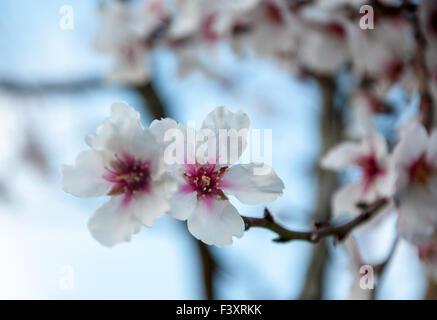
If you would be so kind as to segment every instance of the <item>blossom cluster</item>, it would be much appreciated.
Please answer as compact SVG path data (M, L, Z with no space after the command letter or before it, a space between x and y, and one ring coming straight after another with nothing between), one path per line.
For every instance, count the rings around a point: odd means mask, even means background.
M184 158L183 163L166 161L166 153L173 141L166 138L169 131L178 129L182 134L196 130L187 130L186 125L169 118L153 121L147 129L142 128L139 114L126 104L121 102L112 104L112 114L97 129L95 135L87 136L86 141L91 149L79 154L74 166L63 166L63 185L65 191L79 197L110 196L109 200L96 211L89 221L88 226L93 237L105 246L111 246L124 241L129 241L132 235L138 232L142 226L152 227L156 218L166 214L180 220L186 220L188 229L193 236L207 244L221 246L231 244L233 237L243 237L245 226L242 218L227 196L233 196L244 204L253 205L276 200L283 192L284 184L270 166L258 163L237 163L238 159L228 157L228 161L223 161L224 154L214 153L214 159L207 153L198 152L203 144L196 145ZM227 129L248 130L250 123L248 116L243 111L231 112L227 107L216 107L203 121L202 129L214 132ZM237 153L239 157L244 151L248 142L242 136ZM213 144L219 144L229 142L218 139ZM183 143L185 147L189 140L186 135ZM261 165L264 170L257 170ZM189 161L192 157L195 161Z
M381 198L385 198L390 200L379 214L379 219L374 219L364 227L372 228L392 212L397 212L397 234L417 247L420 259L432 266L431 270L437 270L437 141L437 130L433 131L430 135L422 124L417 121L413 121L405 126L401 132L400 140L389 153L386 141L380 134L373 132L365 137L359 142L343 142L329 151L322 159L321 166L326 169L340 171L353 167L359 169L360 173L359 178L355 182L347 184L335 192L332 201L332 211L334 218L345 214L355 216L359 214L358 205L368 205Z
M215 58L214 50L222 44L229 45L237 55L243 56L253 52L259 57L271 59L280 67L299 77L307 75L334 75L347 68L356 79L355 89L350 96L350 125L347 131L355 138L372 129L372 115L389 111L385 95L394 84L400 84L408 94L415 92L418 84L414 61L417 50L417 30L423 31L427 44L425 57L430 77L431 93L437 101L437 29L436 25L437 3L432 0L425 0L405 6L404 1L390 0L323 0L301 1L277 0L221 0L144 0L137 2L107 1L101 11L101 29L97 37L97 47L114 58L115 66L110 79L125 83L144 83L151 75L149 60L151 52L158 47L165 47L176 55L181 76L193 70L206 70L202 53L207 53L209 63ZM418 24L412 18L412 13L418 17Z

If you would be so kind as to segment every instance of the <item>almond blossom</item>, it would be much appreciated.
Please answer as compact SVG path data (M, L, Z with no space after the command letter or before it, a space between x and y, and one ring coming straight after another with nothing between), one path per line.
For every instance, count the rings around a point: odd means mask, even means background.
M396 186L396 197L399 208L398 233L408 240L416 244L421 245L435 232L437 220L437 134L436 130L429 136L425 128L419 122L413 122L405 129L399 142L394 151L394 158L397 177Z
M329 170L340 171L354 167L359 169L361 173L361 177L358 181L347 184L335 192L332 201L332 212L334 217L344 214L356 215L360 212L357 206L358 203L371 203L382 197L388 197L393 196L395 176L392 164L392 159L388 152L385 140L382 136L375 132L365 136L361 142L344 142L330 150L323 158L321 162L322 167Z
M171 201L171 209L168 214L179 220L187 220L188 229L193 236L209 245L224 246L232 243L232 237L242 237L244 232L244 223L236 208L230 202L228 196L232 195L244 204L254 205L265 202L272 202L282 195L284 185L282 181L270 167L264 165L265 171L261 174L255 170L261 166L255 163L243 164L234 164L241 156L247 144L246 137L242 137L241 146L237 151L230 149L229 139L225 142L219 140L219 130L248 130L250 122L248 116L242 110L234 113L225 107L218 107L207 115L200 130L196 133L197 139L206 132L212 133L214 147L218 147L218 152L212 157L209 153L206 157L198 152L203 144L196 144L192 154L185 154L182 163L176 163L171 170L178 182L178 189ZM151 126L151 131L162 138L165 131L175 129L186 130L185 126L170 119L154 120ZM190 143L185 134L182 144L186 145ZM234 151L238 154L237 159L233 159L230 155ZM224 154L222 148L227 148L225 161L223 160Z
M97 36L96 45L99 50L112 56L115 62L112 72L108 77L109 81L134 84L142 83L150 78L150 71L148 59L150 49L149 44L153 37L153 34L165 25L168 14L164 0L155 0L130 5L117 1L109 1L100 11L101 21L100 31Z
M358 139L376 130L374 123L374 116L380 114L389 113L391 109L387 103L373 91L368 89L357 89L349 96L348 119L348 124L347 122L346 132L348 136L353 139Z
M375 23L374 30L362 30L357 21L348 24L349 28L350 39L349 46L352 60L353 70L358 77L369 76L378 80L379 85L385 92L395 83L402 80L407 73L407 66L410 58L414 54L415 46L414 30L407 18L401 15L397 15L392 17L375 17Z
M261 0L254 8L253 6L238 16L234 17L233 26L233 36L231 39L231 44L233 48L237 53L242 55L252 51L260 57L266 57L271 59L281 66L288 68L293 65L297 52L296 53L299 32L301 31L299 22L287 8L286 4L282 1L274 0Z
M309 70L318 72L324 74L328 74L339 71L345 64L349 60L347 19L336 11L326 10L323 6L323 2L316 2L314 5L303 8L300 13L299 17L302 23L301 33L299 46L298 57L303 67Z
M421 244L422 245L417 246L417 251L419 259L423 263L426 268L429 275L437 282L437 236L435 233L434 235Z
M155 219L170 209L170 198L175 189L176 184L166 173L162 157L162 147L149 130L141 127L139 114L123 102L112 104L112 114L98 127L95 135L88 136L86 140L91 149L83 152L78 155L74 166L63 166L63 186L65 191L79 197L87 197L110 196L109 200L96 211L89 221L88 226L93 237L104 246L111 246L131 239L132 234L137 233L143 224L151 228Z

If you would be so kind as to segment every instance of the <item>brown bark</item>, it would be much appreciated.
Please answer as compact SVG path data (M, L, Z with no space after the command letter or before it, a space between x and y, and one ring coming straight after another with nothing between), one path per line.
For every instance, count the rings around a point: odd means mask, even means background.
M322 145L321 154L324 154L338 142L341 136L341 125L338 114L334 107L334 97L336 90L335 80L330 77L318 76L316 78L319 83L323 100L320 129L322 138ZM306 275L306 281L300 296L301 300L316 299L322 299L324 290L324 276L329 254L327 243L324 239L312 249L312 256L309 268ZM337 183L336 174L319 168L317 163L318 187L318 197L317 204L313 218L315 222L329 221L330 217L330 208L332 192L336 189Z

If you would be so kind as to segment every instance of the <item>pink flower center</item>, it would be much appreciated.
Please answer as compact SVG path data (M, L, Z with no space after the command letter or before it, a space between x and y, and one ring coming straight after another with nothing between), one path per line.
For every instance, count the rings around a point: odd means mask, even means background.
M385 66L385 72L388 79L390 81L393 83L399 80L400 77L404 69L404 65L403 61L396 59L389 61Z
M244 34L250 31L250 26L246 24L238 22L235 22L232 28L232 34L236 36L243 34Z
M380 113L382 110L383 109L380 101L375 96L368 94L366 96L367 102L368 100L368 105L370 109L373 113Z
M434 170L433 166L426 161L426 159L425 154L422 154L419 158L412 163L409 169L409 177L411 182L416 184L420 184L426 186L429 184L429 180L434 171Z
M214 30L214 24L216 21L216 17L217 19L216 13L210 13L205 16L202 22L201 33L203 38L206 42L213 43L217 42L220 38L219 34Z
M128 64L133 65L135 65L139 58L139 54L135 47L138 44L134 43L130 43L128 44L124 44L119 47L120 53Z
M363 173L364 189L365 193L368 190L378 177L385 174L386 172L385 168L380 165L374 153L362 157L357 160L357 165L361 168Z
M437 259L437 242L432 240L427 243L427 244L423 246L418 248L418 252L419 258L422 261L427 262L431 262Z
M150 10L150 12L158 16L163 16L165 12L165 10L164 3L161 1L151 1L148 6L148 10Z
M210 199L214 197L222 200L227 199L222 190L220 189L227 184L223 179L224 173L228 171L228 167L218 167L214 164L209 164L201 165L195 164L197 165L186 165L186 171L184 174L187 184L184 186L183 191L190 192L197 191L197 199Z
M326 23L325 28L326 30L336 37L340 39L345 39L346 35L346 31L345 29L340 23L336 22L331 22L327 24Z
M274 24L279 25L283 25L284 23L284 18L280 8L275 2L271 1L267 1L264 3L265 13L266 15L268 20Z
M112 182L114 185L108 193L110 195L124 194L123 204L128 205L137 192L144 192L146 193L150 191L150 168L149 170L150 162L147 160L140 160L128 155L124 154L121 158L116 155L116 159L110 162L110 168L106 168L107 172L104 177L107 181Z

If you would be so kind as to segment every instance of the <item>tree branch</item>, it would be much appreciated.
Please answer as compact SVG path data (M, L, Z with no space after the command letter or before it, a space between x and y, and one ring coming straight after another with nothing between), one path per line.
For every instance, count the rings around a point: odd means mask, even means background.
M416 40L416 50L413 61L415 73L418 81L418 89L420 96L420 108L421 120L423 124L429 132L432 131L435 113L433 98L430 92L429 83L429 73L426 64L426 60L425 53L427 44L426 39L421 28L417 10L412 17L412 21L414 28Z
M96 77L68 80L68 81L44 82L33 83L22 81L4 79L6 78L0 76L0 90L5 90L12 93L21 95L38 94L55 94L76 93L103 87L110 84L105 82L102 78Z
M328 223L316 223L314 229L310 231L296 231L287 229L275 222L270 212L267 208L264 211L264 218L257 218L242 216L245 223L246 230L255 227L264 228L272 231L279 236L273 241L278 242L286 242L294 240L298 240L307 241L313 243L317 243L325 237L334 236L337 241L341 241L344 239L357 227L368 221L376 215L380 210L382 208L389 203L389 199L383 198L367 205L358 216L346 223L335 225Z
M338 143L342 133L341 116L334 106L335 95L339 92L334 78L329 76L323 76L313 73L312 75L317 81L320 87L322 100L320 120L320 127L321 147L320 154L324 154ZM323 297L324 285L324 276L329 256L329 249L326 243L323 241L316 246L312 248L312 254L309 268L306 274L305 284L299 298L303 300L314 299L320 299ZM337 185L337 177L335 173L320 168L317 161L316 171L318 180L318 188L317 201L313 217L313 221L330 221L331 196Z
M164 105L161 100L156 91L151 81L148 81L146 84L140 85L135 86L135 88L142 98L146 101L149 111L155 119L160 119L169 116L167 111L165 110Z

